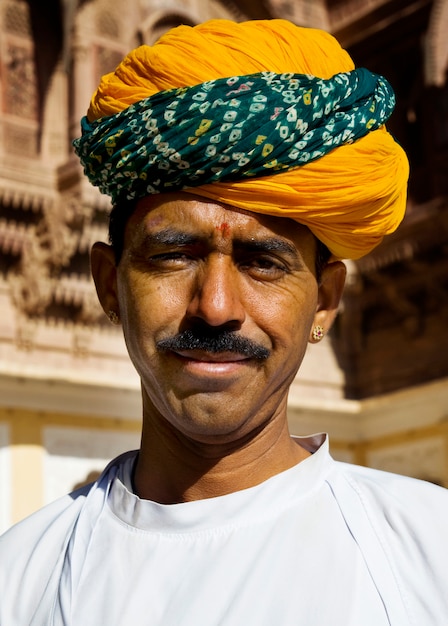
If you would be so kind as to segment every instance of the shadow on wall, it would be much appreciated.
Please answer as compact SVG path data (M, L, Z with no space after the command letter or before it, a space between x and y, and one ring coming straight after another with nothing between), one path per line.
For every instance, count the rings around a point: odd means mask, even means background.
M94 470L90 472L86 475L85 479L77 483L73 486L72 491L75 491L86 485L90 484L94 482L98 479L101 474L101 471Z

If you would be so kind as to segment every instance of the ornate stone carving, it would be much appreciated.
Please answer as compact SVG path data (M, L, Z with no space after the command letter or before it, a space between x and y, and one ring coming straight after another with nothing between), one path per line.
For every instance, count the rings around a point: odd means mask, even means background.
M32 318L46 315L48 308L52 302L59 299L57 295L61 277L61 271L68 266L79 247L79 243L83 233L89 226L91 218L91 209L82 206L77 198L73 196L60 198L51 203L44 205L41 217L36 226L28 227L21 249L20 259L15 271L11 272L8 276L13 302L17 309L25 316ZM92 306L88 305L86 310L91 311ZM86 315L92 319L92 312Z
M12 299L15 306L21 313L28 317L38 316L44 313L45 309L49 303L54 289L54 280L50 274L49 252L42 244L35 228L28 231L26 240L22 248L20 261L16 271L9 274L8 279L10 286Z
M24 0L17 0L13 2L7 2L3 12L4 20L4 28L6 32L16 35L28 37L31 36L31 28L28 3Z
M4 83L5 87L5 108L7 113L23 118L35 120L37 116L37 91L35 67L32 51L29 46L20 45L15 43L9 42L6 52L6 58L4 59L5 77Z

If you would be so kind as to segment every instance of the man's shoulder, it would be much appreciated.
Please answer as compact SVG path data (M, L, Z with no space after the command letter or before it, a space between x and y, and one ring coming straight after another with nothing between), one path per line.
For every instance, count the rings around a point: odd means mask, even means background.
M53 545L59 546L76 521L89 495L97 489L105 493L108 489L108 484L116 474L122 464L131 457L135 456L135 452L127 452L112 460L103 471L97 481L83 486L75 491L60 498L42 508L16 524L0 537L0 556L7 558L9 553L14 553L14 546L21 546L20 552L23 553L25 547L32 547L40 543L45 543L47 536ZM0 558L1 563L5 562Z
M16 625L30 623L35 612L41 604L55 574L59 570L58 564L63 559L70 536L86 496L86 488L71 495L65 496L37 511L11 528L0 537L0 594L2 598L0 610L0 622ZM20 604L16 601L20 596Z
M382 590L386 597L394 590L402 597L408 613L416 624L446 624L448 588L447 580L448 540L446 530L448 523L448 490L435 484L414 478L344 463L335 463L333 472L329 477L328 481L348 528L358 545L375 580L383 585Z
M89 486L61 498L37 511L13 526L0 537L0 587L9 578L12 571L23 571L33 563L42 558L41 564L44 568L60 555L62 549L68 533L75 523L87 494Z
M0 595L3 599L0 608L0 622L15 624L30 623L30 617L42 603L44 597L54 597L54 587L60 578L64 562L70 550L70 543L76 537L78 549L87 543L89 535L106 501L109 487L121 464L132 454L126 453L109 464L96 482L85 486L61 498L39 510L15 525L0 537ZM15 600L20 590L21 597L20 607Z
M400 503L409 505L409 498L417 499L421 502L426 501L428 504L432 502L443 507L444 505L448 507L448 490L441 486L428 481L408 476L372 468L340 462L336 462L337 469L351 485L354 490L364 494L368 494L379 502L384 499L388 504L395 502L399 507Z
M87 485L77 491L62 497L36 511L17 523L0 536L0 554L3 555L4 551L8 551L9 547L18 542L23 544L23 540L31 543L50 529L54 532L55 528L59 525L65 526L71 517L76 515L91 486Z
M392 550L405 548L409 553L412 545L420 553L433 558L433 563L445 564L448 560L448 541L446 537L446 530L448 522L448 490L438 485L419 479L369 468L337 462L333 488L342 508L350 515L352 510L362 511L363 520L370 525L384 546L389 546Z

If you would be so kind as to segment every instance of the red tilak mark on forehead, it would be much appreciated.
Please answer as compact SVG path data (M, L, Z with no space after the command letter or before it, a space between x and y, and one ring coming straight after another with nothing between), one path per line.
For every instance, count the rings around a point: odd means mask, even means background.
M220 224L222 225L216 226L216 228L219 232L220 231L223 237L229 237L230 235L230 229L231 231L229 224L226 222L224 222Z

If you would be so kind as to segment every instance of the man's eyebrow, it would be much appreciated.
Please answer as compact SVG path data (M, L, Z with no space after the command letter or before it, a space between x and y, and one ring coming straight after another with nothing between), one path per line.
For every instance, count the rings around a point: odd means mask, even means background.
M182 246L193 245L201 242L204 239L193 233L189 233L175 229L175 228L170 227L154 232L146 232L142 238L139 247L150 249L150 248L162 245L165 246Z
M138 247L146 250L159 246L192 246L206 243L210 238L195 233L191 233L180 230L173 227L166 228L152 232L145 232ZM259 238L251 237L237 237L233 242L233 248L240 251L264 253L277 252L286 254L296 259L301 259L300 253L292 243L283 238L275 237L263 237Z
M254 252L279 252L287 254L296 258L301 257L297 249L293 244L282 238L272 237L258 239L254 238L246 239L239 239L234 242L234 247Z

